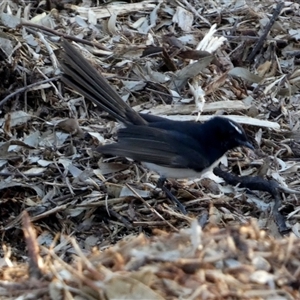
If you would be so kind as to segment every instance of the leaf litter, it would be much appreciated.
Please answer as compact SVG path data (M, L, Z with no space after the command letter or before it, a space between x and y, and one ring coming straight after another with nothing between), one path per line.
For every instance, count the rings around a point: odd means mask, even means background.
M0 155L1 231L2 235L0 291L1 299L265 299L300 299L299 245L299 148L299 29L300 11L298 2L252 1L145 1L133 3L112 2L97 7L94 1L78 1L76 5L67 1L26 2L9 0L0 2L0 22L2 30L0 40L0 88L1 126ZM230 172L241 175L260 176L274 180L282 187L280 213L284 215L290 232L282 237L272 216L274 201L268 193L232 187L212 174L196 180L170 181L172 191L188 209L188 216L181 215L155 186L158 176L126 158L104 157L94 151L99 144L113 141L119 125L59 80L61 51L60 46L61 37L70 40L92 64L107 77L123 99L138 111L184 120L206 120L214 114L223 115L243 124L258 149L254 152L231 151L223 161Z

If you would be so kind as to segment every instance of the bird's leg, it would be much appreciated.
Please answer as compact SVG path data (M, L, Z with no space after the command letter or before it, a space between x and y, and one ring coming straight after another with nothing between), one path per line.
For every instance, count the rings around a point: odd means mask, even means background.
M157 186L157 187L162 189L162 190L171 201L176 204L181 212L185 215L187 214L186 208L185 207L171 192L165 185L166 179L165 177L161 177L158 179Z

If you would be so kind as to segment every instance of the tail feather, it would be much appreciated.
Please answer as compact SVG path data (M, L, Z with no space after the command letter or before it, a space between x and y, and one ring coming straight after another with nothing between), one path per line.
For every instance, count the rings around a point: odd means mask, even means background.
M140 125L147 124L147 121L143 119L140 115L124 102L117 92L111 87L109 83L86 59L68 42L64 40L63 43L63 47L65 51L64 58L62 65L64 73L62 78L63 82L74 89L108 113L117 120L125 124L131 124Z

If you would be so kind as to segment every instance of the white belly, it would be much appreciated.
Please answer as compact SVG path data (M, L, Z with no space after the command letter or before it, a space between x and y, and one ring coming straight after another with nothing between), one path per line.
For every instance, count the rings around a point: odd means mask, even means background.
M201 178L203 174L204 174L209 171L210 171L219 164L222 159L223 158L221 158L207 168L201 171L202 172L197 172L191 169L174 168L164 167L166 166L161 166L151 163L143 162L142 164L147 168L157 173L162 177L176 179L188 179Z

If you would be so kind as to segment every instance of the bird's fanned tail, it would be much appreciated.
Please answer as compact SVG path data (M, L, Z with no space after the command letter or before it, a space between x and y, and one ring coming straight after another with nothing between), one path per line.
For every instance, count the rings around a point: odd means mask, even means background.
M108 113L117 120L125 124L131 124L142 125L148 123L143 118L128 105L124 102L117 92L112 88L108 82L72 45L68 42L64 40L63 43L63 47L65 51L62 65L64 73L62 77L63 82L74 89Z

